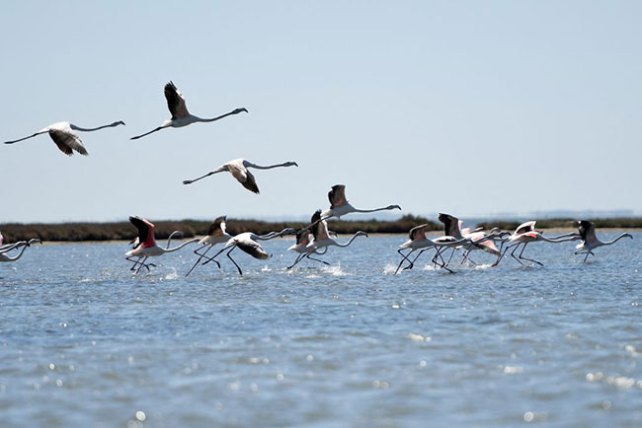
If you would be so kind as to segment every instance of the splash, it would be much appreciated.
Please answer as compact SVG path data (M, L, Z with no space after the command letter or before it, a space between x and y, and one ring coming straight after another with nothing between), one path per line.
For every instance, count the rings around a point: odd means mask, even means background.
M322 268L322 271L326 273L330 274L334 276L347 276L348 274L347 272L343 271L340 264L339 265L333 266L327 266Z

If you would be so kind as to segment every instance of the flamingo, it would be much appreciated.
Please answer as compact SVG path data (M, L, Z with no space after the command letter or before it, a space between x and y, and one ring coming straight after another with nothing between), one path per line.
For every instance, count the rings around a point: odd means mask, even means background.
M138 230L139 243L136 247L125 254L127 260L134 263L130 270L135 271L137 274L143 266L149 270L149 266L156 266L152 264L145 264L146 260L150 257L160 256L166 253L177 251L187 245L198 241L198 238L187 241L173 248L169 248L170 243L173 236L180 232L176 231L171 234L168 240L166 248L159 247L156 243L154 233L155 227L153 223L143 218L135 216L130 216L129 220Z
M314 261L320 262L326 265L329 265L329 263L323 260L312 257L313 252L310 252L307 247L314 239L312 234L308 228L304 228L296 233L296 243L288 248L289 251L294 251L299 253L295 261L292 265L287 267L287 269L291 269L297 264L304 258L307 258ZM315 253L321 255L328 251L326 246L323 252L317 252Z
M270 256L257 241L267 241L288 234L294 233L297 231L292 228L286 228L278 232L271 232L262 236L251 232L245 232L237 235L229 239L221 250L202 264L206 264L212 261L223 252L227 250L226 255L235 265L240 275L243 275L242 271L240 267L231 256L231 252L237 247L248 254L257 259L268 259Z
M628 233L624 233L610 241L600 241L595 234L595 227L592 222L585 220L581 220L577 222L579 232L582 242L577 245L575 254L587 252L583 262L586 262L589 255L593 254L592 250L598 247L611 245L623 238L626 237L633 239L632 235Z
M190 180L184 180L182 184L187 185L220 172L230 172L234 178L247 189L257 194L259 193L259 189L256 183L254 175L247 168L252 168L265 170L280 167L298 166L297 162L290 161L283 163L265 166L258 165L241 158L227 162L217 169L197 178Z
M322 220L326 220L332 217L340 218L340 217L349 213L368 213L380 211L397 209L401 210L400 205L389 205L385 207L370 209L358 209L353 207L347 200L345 194L345 185L339 184L333 186L327 195L331 205L329 209L322 212L321 217Z
M208 229L207 234L197 242L201 245L193 252L199 256L197 260L192 267L187 273L186 276L188 276L196 266L200 263L203 258L207 258L207 252L216 245L220 243L226 243L231 238L230 234L226 232L226 216L220 216L215 219ZM211 260L216 263L220 269L220 263L215 260ZM204 249L206 250L203 252L199 252Z
M140 138L168 127L172 127L176 128L185 126L197 122L213 122L228 116L237 114L243 112L249 112L244 108L238 108L232 111L213 118L200 118L189 113L187 109L184 97L175 85L171 81L165 85L164 90L165 97L167 101L168 108L171 114L171 119L165 120L160 126L146 133L132 137L130 138L133 140Z
M12 244L7 244L3 245L4 238L0 232L0 262L12 262L17 260L21 258L27 247L35 243L43 243L39 238L33 238L27 241L19 241ZM10 256L8 253L15 249L19 249L22 248L18 254L14 256Z
M513 248L511 256L521 264L523 264L522 260L530 261L543 267L543 264L536 260L523 257L523 253L528 243L541 241L555 243L565 242L578 239L580 237L575 233L570 233L551 238L544 237L541 232L535 230L536 221L528 221L518 226L514 232L509 236L508 241L509 245L505 249L503 253L499 256L497 260L492 266L496 266L505 255L509 249ZM515 253L521 244L522 248L518 256L515 256Z
M327 222L322 217L321 210L317 210L313 215L311 219L311 232L314 239L305 246L306 255L297 257L297 261L287 269L293 268L292 267L305 257L309 257L312 253L324 254L329 246L348 247L357 237L362 236L368 237L367 233L362 231L358 231L346 242L340 243L330 236L327 226ZM318 252L323 249L323 253Z
M498 257L500 256L501 252L497 247L494 241L497 239L501 240L503 245L503 238L510 233L501 231L497 228L494 228L489 231L484 231L483 228L477 228L473 230L469 228L462 228L463 221L452 215L444 213L440 213L438 218L444 225L444 230L446 235L461 239L465 238L467 241L464 246L465 249L461 264L469 259L473 263L469 258L470 252L474 250L481 250Z
M81 140L73 131L78 131L89 132L98 130L109 127L114 127L126 124L122 121L117 121L112 123L94 128L83 128L68 122L57 122L50 125L31 135L16 140L3 142L6 144L12 144L43 134L48 133L52 140L63 153L72 156L74 151L86 156L88 153Z
M445 248L450 247L455 247L467 241L465 238L458 239L452 236L445 235L431 240L425 235L429 224L423 224L412 228L409 232L409 238L406 242L402 243L397 251L402 257L402 258L395 272L396 275L404 261L408 261L410 264L403 269L412 269L414 263L425 250L432 248L436 248L436 253L432 260L436 264L452 273L453 271L448 268L446 263L441 255L441 251ZM408 258L415 250L421 250L412 261ZM408 253L404 254L402 250L410 248ZM436 262L438 258L441 258L441 263Z

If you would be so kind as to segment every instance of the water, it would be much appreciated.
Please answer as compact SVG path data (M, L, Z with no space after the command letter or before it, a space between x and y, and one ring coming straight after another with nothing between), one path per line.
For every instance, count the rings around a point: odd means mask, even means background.
M330 267L306 260L291 272L283 270L297 255L284 251L293 241L276 239L265 244L274 257L263 262L235 252L245 274L242 278L224 257L222 271L210 265L197 268L189 278L183 276L194 260L190 250L162 256L153 270L133 277L123 255L128 247L123 243L48 245L32 247L19 262L0 264L0 425L4 427L42 426L51 427L209 427L213 426L400 427L413 426L486 427L536 425L556 427L625 427L642 425L642 349L641 276L642 233L634 233L635 239L598 249L588 265L572 254L574 244L531 243L524 254L542 261L546 267L522 267L508 257L496 268L488 268L493 259L476 253L474 259L487 265L447 274L419 262L414 270L392 275L399 259L395 250L405 236L358 239L349 249L331 249L325 257Z

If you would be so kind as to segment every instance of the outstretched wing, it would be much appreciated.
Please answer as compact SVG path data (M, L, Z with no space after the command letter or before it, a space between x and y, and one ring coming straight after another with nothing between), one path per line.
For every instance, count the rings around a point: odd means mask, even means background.
M261 247L261 245L254 241L250 240L244 240L242 241L238 241L236 244L238 248L255 258L260 259L265 259L269 258L269 254Z
M328 194L328 198L332 209L346 204L347 202L345 195L345 185L333 185L331 190Z
M53 129L49 131L49 135L54 142L60 150L64 153L68 155L73 155L74 150L79 153L86 156L88 153L79 137L73 133L61 130Z
M409 239L414 241L415 240L422 240L426 238L425 231L425 230L428 225L429 224L423 224L412 228L409 232Z
M146 243L149 238L154 239L154 230L155 226L147 220L137 216L130 216L129 221L137 228L139 241L141 243Z
M445 235L454 237L458 238L462 235L459 226L459 219L451 215L444 213L440 213L438 218L444 225L444 229Z
M253 175L249 170L246 170L245 174L246 176L244 181L241 181L241 184L247 189L253 192L254 193L259 194L260 192L254 176Z
M211 236L221 236L225 235L226 223L226 216L221 216L216 218L212 224L208 228L207 234Z
M164 89L164 93L167 101L168 107L171 113L173 119L185 117L189 115L186 105L185 100L180 92L176 86L171 81L165 85Z
M596 241L595 229L594 225L591 221L582 220L578 222L578 229L582 240L586 242Z

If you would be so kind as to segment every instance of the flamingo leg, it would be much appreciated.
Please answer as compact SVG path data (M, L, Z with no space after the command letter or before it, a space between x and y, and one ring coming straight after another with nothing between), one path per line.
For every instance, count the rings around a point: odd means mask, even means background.
M209 261L209 259L206 255L208 251L210 251L213 246L209 244L203 244L202 246L197 248L193 252L199 256L198 258L192 267L187 273L186 276L188 276L195 268L201 261L203 258L207 258ZM212 259L211 261L214 261L217 265L219 269L221 264L217 261ZM201 250L206 247L207 247L203 253L199 252L199 250Z
M144 265L149 271L149 267L145 264L146 259L147 261L148 256L144 256L139 262L139 265L135 272L137 274L138 274L140 270Z
M414 264L424 251L428 250L426 249L422 249L406 267L403 268L403 270L409 270L413 268L414 266ZM407 256L411 256L409 252Z
M454 271L447 267L447 266L451 259L455 249L453 247L453 250L450 257L448 262L445 262L441 253L442 253L442 249L440 247L433 258L433 263L438 266L446 270L451 273L454 273ZM438 259L441 259L441 263L438 262Z
M310 255L312 254L307 254L309 255L304 256L308 259L322 263L326 265L327 266L329 266L331 264L326 261L320 259L314 258ZM327 251L327 246L326 249Z
M515 253L522 243L519 243L515 245L510 255L522 265L524 265L524 264L515 254ZM524 250L526 245L524 242L523 246L522 251L522 254ZM511 246L507 247L507 251L512 247L509 247Z
M527 243L524 243L524 245L519 255L519 258L525 260L536 263L537 264L541 266L543 266L544 265L540 262L536 260L524 257L523 258L523 253L526 247Z
M233 246L226 254L228 258L232 261L237 268L240 276L241 275L242 277L242 271L240 267L231 256L230 254L236 247L237 246Z
M404 261L407 261L411 263L412 264L409 260L408 257L414 250L414 249L407 253L409 254L406 255L404 254L401 249L398 249L397 251L402 257L402 259L399 264L395 272L395 276L397 274L402 265Z
M587 253L583 261L585 263L586 263L588 258L591 253L591 251L587 251Z
M300 253L295 260L295 262L291 265L286 268L288 270L292 268L302 260L306 255L306 253Z
M208 259L201 264L205 265L213 261L220 265L215 259L217 257L227 249L229 247L224 247L213 256L211 257L206 257L204 258Z

